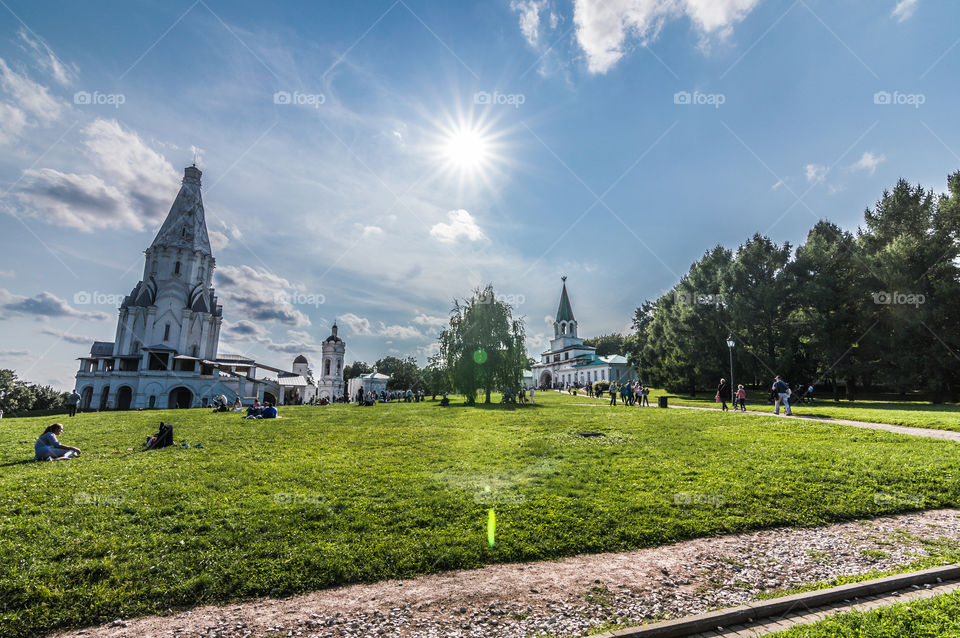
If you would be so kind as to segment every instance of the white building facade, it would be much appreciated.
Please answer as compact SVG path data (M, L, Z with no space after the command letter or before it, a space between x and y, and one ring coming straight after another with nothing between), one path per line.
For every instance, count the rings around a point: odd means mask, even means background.
M273 380L256 378L258 364L254 360L238 355L218 355L222 310L211 283L215 264L208 237L201 193L201 171L194 165L185 169L181 188L164 222L152 243L146 250L143 277L121 304L114 342L95 342L88 356L81 357L76 386L83 410L204 407L223 393L231 402L237 397L248 403L258 400L276 403L283 400L279 385Z
M625 382L636 378L636 370L629 365L626 358L619 354L604 356L597 356L595 348L585 345L578 335L578 325L574 315L565 283L567 279L564 275L560 300L554 325L555 333L548 350L541 354L538 363L531 367L534 382L538 388L564 388L572 386L583 386L599 381Z

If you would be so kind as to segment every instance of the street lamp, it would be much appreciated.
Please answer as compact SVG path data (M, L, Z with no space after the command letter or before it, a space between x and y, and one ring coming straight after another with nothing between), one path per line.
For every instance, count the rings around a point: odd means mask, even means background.
M733 409L736 410L735 388L733 358L733 349L735 345L735 341L732 335L729 335L726 341L729 350L730 368L730 383L731 401L733 404Z

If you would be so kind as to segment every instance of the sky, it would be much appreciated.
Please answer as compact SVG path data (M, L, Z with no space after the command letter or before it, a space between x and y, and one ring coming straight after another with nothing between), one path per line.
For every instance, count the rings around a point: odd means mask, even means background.
M864 212L901 177L939 192L960 165L960 32L960 6L952 0L561 0L294 2L179 0L121 3L0 0L0 364L28 380L70 390L78 361L94 340L113 341L119 304L142 276L143 255L176 196L183 169L195 161L202 170L206 216L217 266L214 281L225 316L219 349L286 368L297 354L314 355L336 319L350 361L414 355L424 365L455 301L488 282L525 319L531 356L547 348L564 274L582 338L629 329L635 307L670 290L697 259L717 244L734 249L756 232L796 246L819 218L856 230Z

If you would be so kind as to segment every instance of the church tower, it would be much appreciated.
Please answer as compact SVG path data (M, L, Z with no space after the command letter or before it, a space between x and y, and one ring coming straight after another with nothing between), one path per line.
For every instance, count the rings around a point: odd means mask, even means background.
M318 385L320 398L326 397L331 400L344 394L343 369L343 361L345 353L345 343L338 335L338 325L334 322L330 336L325 339L321 346L322 359Z
M152 243L145 251L145 262L142 279L122 303L114 345L114 356L138 355L147 350L157 355L143 360L147 369L173 369L173 357L179 355L211 360L216 359L222 316L212 285L212 277L215 264L208 236L201 193L201 171L195 165L185 168L181 188L166 218Z
M565 284L567 277L562 275L562 291L556 317L554 324L555 330L555 338L559 338L565 336L577 339L577 323L574 316Z

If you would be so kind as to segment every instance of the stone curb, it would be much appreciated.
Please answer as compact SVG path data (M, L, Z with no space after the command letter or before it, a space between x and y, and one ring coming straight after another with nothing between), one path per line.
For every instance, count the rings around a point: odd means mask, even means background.
M597 634L590 638L679 638L715 630L719 627L730 627L776 616L814 610L821 607L858 598L897 591L914 586L960 579L960 564L944 566L798 594L770 600L760 601L704 614Z

